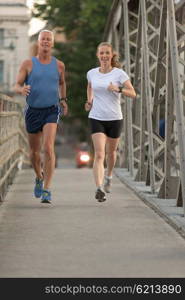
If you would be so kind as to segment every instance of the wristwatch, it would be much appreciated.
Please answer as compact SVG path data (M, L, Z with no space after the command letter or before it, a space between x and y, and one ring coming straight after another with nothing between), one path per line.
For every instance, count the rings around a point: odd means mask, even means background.
M117 87L119 88L119 93L123 93L122 92L123 87L121 86Z

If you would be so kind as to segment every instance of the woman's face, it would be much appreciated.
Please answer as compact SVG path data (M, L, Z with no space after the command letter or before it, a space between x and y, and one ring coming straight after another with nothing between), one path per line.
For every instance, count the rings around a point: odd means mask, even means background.
M113 56L112 49L111 47L104 45L105 46L100 46L98 49L97 54L98 60L99 58L100 65L105 66L111 66L111 61Z

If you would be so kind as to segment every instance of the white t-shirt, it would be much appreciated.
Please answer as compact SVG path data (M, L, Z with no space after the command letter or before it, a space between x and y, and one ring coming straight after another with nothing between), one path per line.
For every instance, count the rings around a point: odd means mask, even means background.
M102 73L99 71L99 67L91 69L87 73L87 79L91 84L93 92L93 104L88 116L87 117L105 121L116 120L121 120L123 117L121 109L120 100L120 94L116 92L108 91L108 87L111 82L116 85L119 86L129 79L129 75L121 69L114 67L110 72L106 73Z

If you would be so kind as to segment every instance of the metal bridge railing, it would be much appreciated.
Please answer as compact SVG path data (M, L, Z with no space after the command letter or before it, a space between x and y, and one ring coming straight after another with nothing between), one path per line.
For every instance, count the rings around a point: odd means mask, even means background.
M143 181L151 187L151 192L156 193L159 198L176 199L177 206L183 207L185 217L185 126L184 122L185 116L185 24L185 0L176 1L172 0L114 0L108 17L103 39L112 43L115 49L119 52L123 68L129 75L137 93L137 99L132 100L125 97L122 100L122 106L124 118L124 127L120 143L118 155L120 166L128 169L134 180L139 181ZM160 121L162 118L165 123L165 137L161 136L160 131Z
M28 152L28 145L26 133L24 129L23 111L20 103L5 95L0 94L0 201L2 201L4 196L7 191L9 184L11 184L15 176L17 171L24 165L30 166L30 162Z

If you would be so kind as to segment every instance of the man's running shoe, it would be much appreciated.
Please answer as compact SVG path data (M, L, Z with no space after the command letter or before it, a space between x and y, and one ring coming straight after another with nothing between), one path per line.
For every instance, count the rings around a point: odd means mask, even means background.
M105 193L99 188L96 190L95 198L100 202L102 202L106 201Z
M43 190L41 199L41 203L51 203L51 192L47 190Z
M42 194L43 188L43 179L36 178L35 180L34 195L36 198L40 198Z
M111 191L111 185L112 179L108 177L105 177L104 182L104 189L106 193L110 193Z

